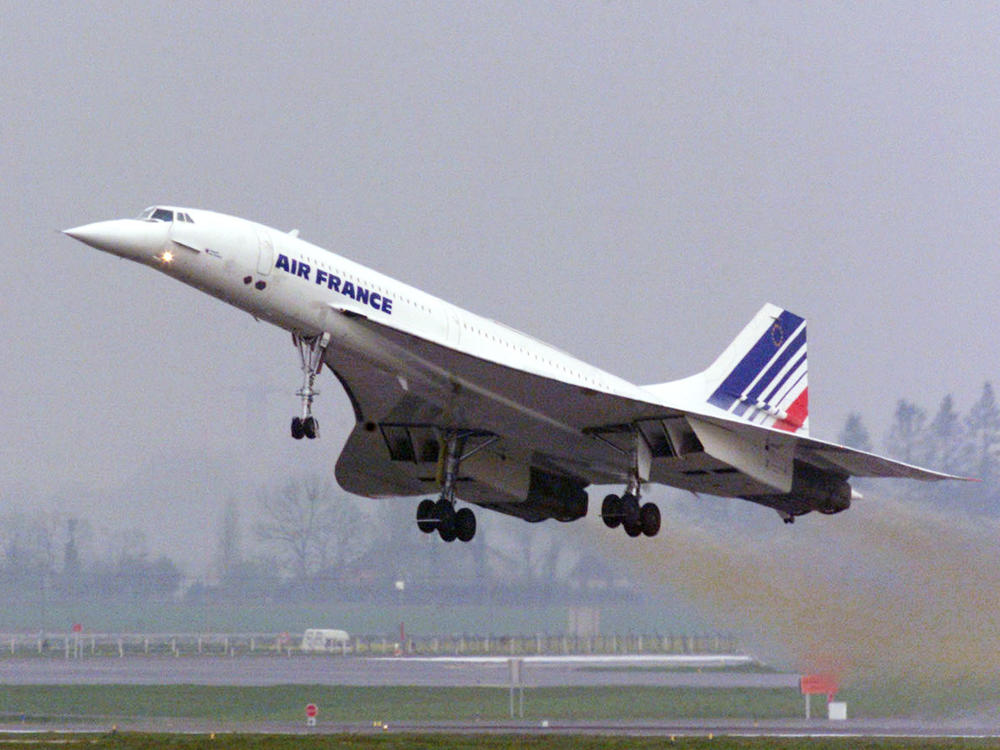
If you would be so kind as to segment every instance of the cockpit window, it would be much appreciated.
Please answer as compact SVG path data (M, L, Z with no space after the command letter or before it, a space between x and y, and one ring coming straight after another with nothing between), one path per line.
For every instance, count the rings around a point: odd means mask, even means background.
M174 220L174 212L168 209L155 207L149 207L142 212L139 217L139 220L171 222Z

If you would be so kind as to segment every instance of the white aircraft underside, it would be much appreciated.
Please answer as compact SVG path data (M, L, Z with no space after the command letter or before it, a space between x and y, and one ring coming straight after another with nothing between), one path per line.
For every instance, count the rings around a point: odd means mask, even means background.
M743 498L774 508L788 522L807 512L840 513L858 496L846 481L852 476L897 477L930 480L956 478L809 437L805 320L767 304L710 368L685 380L641 387L605 372L522 333L459 308L286 233L234 217L195 209L160 206L147 209L141 218L100 222L66 230L68 235L97 248L152 267L291 332L300 352L303 371L302 414L293 420L292 437L317 437L318 423L312 413L314 381L324 364L338 377L354 408L356 424L336 465L336 479L345 490L369 497L438 495L419 504L417 515L421 530L467 541L475 534L475 519L469 508L455 509L456 499L535 521L553 518L567 522L586 515L588 485L620 484L625 493L606 497L600 511L609 526L623 525L630 536L657 534L660 513L653 503L641 504L641 486L652 482L712 495Z

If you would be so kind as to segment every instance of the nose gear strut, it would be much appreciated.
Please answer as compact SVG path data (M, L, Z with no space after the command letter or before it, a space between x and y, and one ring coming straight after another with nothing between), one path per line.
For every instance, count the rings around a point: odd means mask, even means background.
M319 434L319 422L312 415L312 402L319 392L314 386L315 380L322 367L324 353L330 341L330 333L324 333L314 336L302 336L293 332L293 340L299 351L303 376L302 387L295 393L301 398L302 408L301 416L293 418L291 424L291 436L297 440L304 438L315 439Z

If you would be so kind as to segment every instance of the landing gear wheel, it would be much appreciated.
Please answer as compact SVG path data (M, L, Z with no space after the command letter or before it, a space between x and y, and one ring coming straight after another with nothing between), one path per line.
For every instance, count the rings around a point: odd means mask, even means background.
M462 508L455 513L454 526L457 537L461 542L468 542L472 540L476 531L476 519L472 510L468 508Z
M605 525L609 528L615 528L621 523L622 509L622 499L615 494L609 494L604 498L601 508L601 515Z
M305 436L310 439L314 439L318 436L319 430L318 420L311 416L307 416L302 422L302 430Z
M621 498L622 508L622 523L627 526L636 527L640 524L640 509L638 499L635 495L627 493Z
M449 543L454 541L457 537L457 531L455 527L454 519L450 519L447 521L440 521L438 527L438 532L442 540Z
M642 528L641 523L637 521L634 523L627 521L623 521L622 525L626 533L630 537L638 537L642 532Z
M455 511L451 502L440 498L438 501L434 503L434 517L437 518L439 523L452 522L454 521Z
M661 518L658 506L653 503L645 503L640 510L640 522L641 532L648 537L653 537L658 533L661 523Z
M455 525L455 520L456 514L452 503L444 499L440 499L435 503L434 512L437 519L437 529L442 539L447 542L454 541L457 535Z
M432 533L437 527L437 518L435 512L435 502L429 499L425 499L418 504L416 513L417 525L421 532L426 533Z
M291 436L297 440L301 440L305 434L302 419L298 417L293 417L291 424Z

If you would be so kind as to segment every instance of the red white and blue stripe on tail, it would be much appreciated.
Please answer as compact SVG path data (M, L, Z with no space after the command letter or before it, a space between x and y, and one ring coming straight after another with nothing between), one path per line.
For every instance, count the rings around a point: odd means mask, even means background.
M751 423L800 434L808 434L808 400L806 323L803 318L773 305L765 305L705 374L711 376L713 389L708 397L709 403Z

